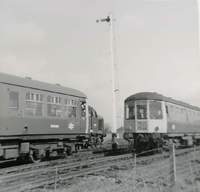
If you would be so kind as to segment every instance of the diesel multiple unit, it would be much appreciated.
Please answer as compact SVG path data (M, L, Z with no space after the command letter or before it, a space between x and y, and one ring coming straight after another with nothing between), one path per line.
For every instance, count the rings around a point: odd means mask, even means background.
M91 117L91 109L89 113L85 94L77 90L60 86L37 81L27 78L22 78L6 74L0 73L0 106L0 159L4 160L12 158L19 158L30 157L32 161L37 161L44 157L54 153L61 153L66 154L80 147L88 146L90 140L91 130L95 131L102 134L103 130L102 126L98 131L98 116L96 112L92 118L88 119L90 113ZM93 127L95 123L95 128Z
M0 73L0 133L0 160L15 159L30 159L34 162L40 161L44 157L48 157L51 155L65 155L84 147L101 145L104 135L104 121L102 117L97 114L96 110L92 107L87 105L87 99L85 94L77 90L61 86L58 84L52 84L36 81L29 78L22 78L6 74ZM125 102L124 138L132 143L137 152L162 146L166 142L172 140L178 145L188 146L200 143L200 108L169 98L157 93L149 92L141 92L128 97Z
M190 105L186 103L169 98L157 93L147 92L141 92L143 93L138 93L131 96L126 99L125 102L124 138L129 140L133 139L135 148L137 148L138 151L150 149L160 145L167 140L169 141L170 139L174 141L179 145L189 146L200 142L200 108Z

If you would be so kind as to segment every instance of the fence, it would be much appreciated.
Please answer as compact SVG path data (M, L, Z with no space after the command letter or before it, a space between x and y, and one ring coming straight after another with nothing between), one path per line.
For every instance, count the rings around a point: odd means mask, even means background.
M40 190L36 188L36 192L40 191L45 192L49 191L49 184L51 184L51 191L58 192L59 185L64 181L70 178L76 178L77 176L91 174L95 175L96 174L103 170L108 170L112 167L116 167L114 178L119 179L116 189L121 188L117 191L136 192L196 192L200 191L200 147L196 147L184 149L175 149L173 144L169 150L158 154L158 150L146 151L142 153L133 155L129 154L119 158L118 156L112 157L106 157L98 159L89 159L83 162L73 162L61 165L63 164L50 167L44 167L38 170L33 170L22 173L15 173L5 176L0 176L0 191L4 191L3 186L10 191L16 191L16 186L19 191L35 191L31 189L33 188L41 186ZM125 165L125 169L129 172L122 178L120 178L120 174L116 170L120 170ZM9 182L9 186L5 185ZM80 167L80 170L77 168Z
M119 166L131 162L132 167L133 167L125 180L122 179L122 187L119 191L123 188L122 192L123 191L132 192L191 192L200 192L200 147L195 147L184 149L175 149L173 143L168 150L158 154L158 150L145 151L145 152L138 154L134 154L132 159L123 162L119 162ZM57 180L55 178L55 186L54 191L56 191L56 184ZM116 172L116 179L118 176Z
M196 192L200 191L200 148L195 147L186 149L176 149L172 143L168 152L162 153L164 154L160 156L163 158L161 161L154 160L155 156L152 156L151 162L146 163L146 165L142 165L142 160L144 163L144 157L140 156L145 154L150 152L143 152L143 154L134 155L134 165L133 173L131 176L133 179L134 187L132 191L137 192L177 192L181 191L188 192Z
M145 151L145 152L138 154L134 154L132 159L123 162L119 162L120 165L125 164L129 161L133 167L130 171L130 173L126 179L126 181L122 180L123 191L132 192L196 192L200 191L200 147L195 147L184 149L175 149L174 145L172 144L169 149L169 150L158 154L158 150ZM58 191L57 190L57 183L59 179L57 170L55 171L55 175L54 192ZM116 172L116 178L118 177Z

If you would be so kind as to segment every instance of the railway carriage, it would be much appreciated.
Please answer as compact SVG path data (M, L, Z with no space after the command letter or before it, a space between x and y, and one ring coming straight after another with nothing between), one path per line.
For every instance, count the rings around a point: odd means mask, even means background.
M86 101L86 94L74 89L63 87L57 84L50 84L33 80L29 78L22 78L6 74L0 73L0 122L0 159L5 160L13 158L25 158L29 157L33 162L40 161L41 158L46 156L58 154L68 154L80 147L88 146L88 144L90 137L88 123L88 109Z
M189 146L200 143L200 108L190 105L186 103L169 98L157 93L147 92L143 92L132 95L125 100L125 109L124 132L124 138L130 141L134 141L134 148L139 152L143 150L148 150L153 148L162 146L162 145L170 140L181 146Z

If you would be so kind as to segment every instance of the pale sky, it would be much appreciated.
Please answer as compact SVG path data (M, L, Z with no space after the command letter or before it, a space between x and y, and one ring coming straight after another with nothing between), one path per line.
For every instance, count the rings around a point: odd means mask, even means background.
M3 72L16 75L23 77L28 76L38 80L53 83L58 83L64 86L78 89L84 92L88 97L89 103L95 107L98 113L104 117L106 122L112 123L112 111L111 68L109 46L109 26L105 23L95 23L96 19L107 16L111 11L115 18L115 36L116 40L115 53L116 61L118 68L121 100L119 101L122 115L123 102L126 97L141 91L154 91L189 103L195 105L200 106L200 70L198 28L198 21L197 0L78 0L61 0L57 1L53 0L0 0L0 72Z

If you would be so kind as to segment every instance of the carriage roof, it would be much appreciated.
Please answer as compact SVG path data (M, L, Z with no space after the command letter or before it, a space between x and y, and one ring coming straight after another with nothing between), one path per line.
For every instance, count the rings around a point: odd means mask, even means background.
M182 106L187 108L191 108L189 109L200 111L200 108L189 104L184 102L173 99L169 97L164 96L155 92L143 92L139 93L132 95L125 99L125 103L126 102L134 100L154 100L163 101L171 103Z
M0 83L16 86L24 87L29 88L40 90L44 91L58 93L73 96L84 98L86 98L86 95L80 91L75 89L64 87L58 84L52 84L44 82L37 81L30 78L26 78L18 77L13 75L3 74L5 73L0 73Z

